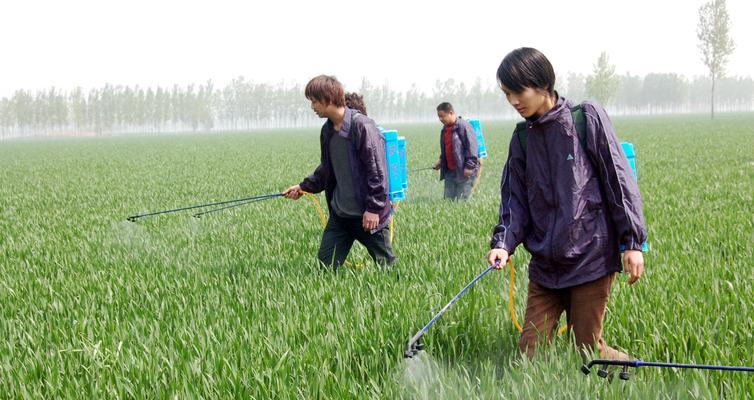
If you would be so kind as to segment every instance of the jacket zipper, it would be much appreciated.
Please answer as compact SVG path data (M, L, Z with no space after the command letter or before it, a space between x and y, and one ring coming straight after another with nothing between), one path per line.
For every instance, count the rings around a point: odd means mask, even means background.
M547 140L543 140L543 145L545 149L546 154L548 163L548 176L552 190L555 206L553 219L550 232L551 236L550 245L550 253L551 261L555 264L554 255L554 246L555 232L554 230L556 223L557 214L559 206L559 201L557 189L553 183L552 168L551 164L552 162L549 149L547 145ZM558 285L560 277L560 270L556 265L552 265L555 267L555 284ZM544 133L544 130L541 131Z

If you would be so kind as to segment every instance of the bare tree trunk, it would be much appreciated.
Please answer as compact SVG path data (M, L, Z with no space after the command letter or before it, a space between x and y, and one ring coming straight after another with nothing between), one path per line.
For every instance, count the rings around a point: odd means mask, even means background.
M711 119L714 119L715 99L715 74L712 74L711 96Z

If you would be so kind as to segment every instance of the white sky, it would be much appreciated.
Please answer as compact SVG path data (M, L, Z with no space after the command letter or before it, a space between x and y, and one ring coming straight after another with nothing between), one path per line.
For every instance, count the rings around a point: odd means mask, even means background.
M677 72L689 76L706 74L697 46L698 7L706 0L639 0L437 1L386 0L376 1L300 1L278 0L246 1L166 1L2 0L0 7L0 40L3 56L0 65L0 96L10 96L15 89L95 87L108 83L148 86L197 83L212 79L218 88L239 75L258 82L304 82L322 72L338 76L350 90L357 89L363 76L376 85L388 81L393 88L405 89L415 81L423 90L433 88L435 80L451 78L468 83L479 77L494 86L496 68L507 51L524 46L536 47L550 58L559 76L566 77L569 71L588 73L602 50L608 52L619 73ZM730 75L754 76L754 0L727 0L736 49L726 69Z

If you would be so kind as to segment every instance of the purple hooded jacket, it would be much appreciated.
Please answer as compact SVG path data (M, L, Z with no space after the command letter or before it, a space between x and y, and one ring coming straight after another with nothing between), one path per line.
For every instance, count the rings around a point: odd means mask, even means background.
M313 193L318 193L325 190L328 208L330 208L336 184L335 176L329 151L329 142L332 135L337 134L349 139L348 153L356 196L357 200L363 204L363 210L379 215L379 225L372 233L385 227L389 224L392 209L388 195L387 163L385 149L385 140L373 120L362 114L358 114L353 120L355 126L353 131L351 125L354 110L346 107L343 123L340 132L334 132L333 123L329 120L323 125L320 136L321 150L320 165L315 169L314 173L303 180L300 184L302 190Z
M502 174L499 222L492 233L491 248L503 248L512 254L521 242L532 255L529 274L530 280L548 288L556 289L570 287L595 280L621 269L619 245L624 244L627 249L640 250L647 237L639 189L615 133L612 123L603 108L595 103L584 102L582 107L586 121L586 150L580 143L570 110L571 104L560 96L555 106L541 117L526 119L527 147L525 153L516 133L512 137L507 161Z

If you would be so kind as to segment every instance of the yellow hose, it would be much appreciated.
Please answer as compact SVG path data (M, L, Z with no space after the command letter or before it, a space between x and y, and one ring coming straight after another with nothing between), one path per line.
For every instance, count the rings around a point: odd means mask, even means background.
M475 192L481 181L481 179L483 168L483 164L481 158L480 161L480 165L476 180L472 188L471 194L473 194Z
M389 234L390 244L392 245L393 241L394 231L394 227L395 215L393 215L390 222L389 227ZM400 203L400 201L398 201L394 204L393 208L393 212L394 214L397 210Z
M509 303L508 304L511 317L513 321L515 327L519 333L524 332L518 321L515 314L514 302L515 280L515 270L511 258L509 258L507 263L509 267L510 275Z
M316 207L319 214L323 230L326 227L327 221L323 210L319 202L316 197L312 194L308 192L304 191L302 191L314 204Z

